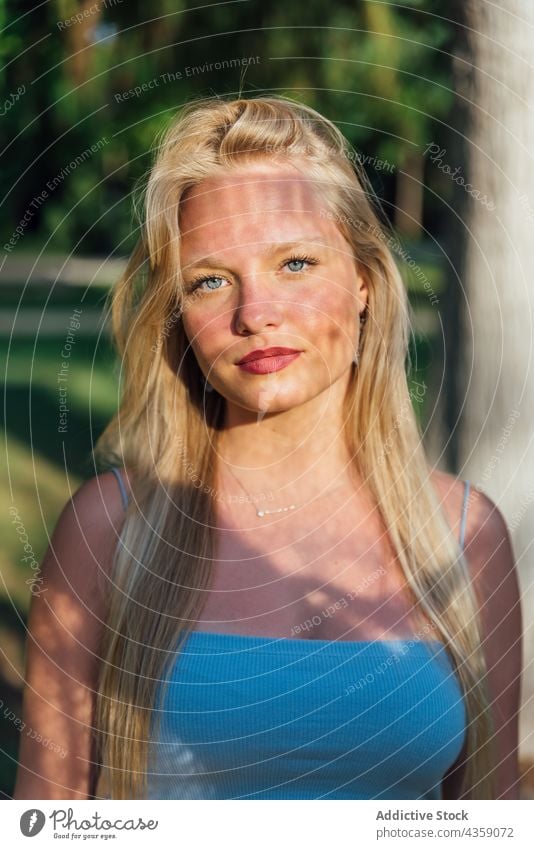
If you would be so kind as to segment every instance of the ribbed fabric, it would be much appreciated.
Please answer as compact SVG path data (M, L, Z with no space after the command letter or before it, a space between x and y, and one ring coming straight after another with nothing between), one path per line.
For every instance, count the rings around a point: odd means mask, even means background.
M462 695L444 647L439 641L404 640L367 642L285 639L192 631L171 670L163 711L153 712L150 738L147 799L440 799L442 777L456 759L463 745L466 717ZM161 688L157 688L157 708L161 707ZM159 719L162 724L158 734L153 724Z

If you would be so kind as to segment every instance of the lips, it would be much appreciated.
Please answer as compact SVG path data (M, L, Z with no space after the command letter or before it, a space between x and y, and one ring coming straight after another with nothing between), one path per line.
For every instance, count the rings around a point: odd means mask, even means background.
M286 356L292 354L300 353L297 349L293 349L284 347L271 347L263 350L258 349L251 352L244 357L237 363L238 365L260 359L279 356Z

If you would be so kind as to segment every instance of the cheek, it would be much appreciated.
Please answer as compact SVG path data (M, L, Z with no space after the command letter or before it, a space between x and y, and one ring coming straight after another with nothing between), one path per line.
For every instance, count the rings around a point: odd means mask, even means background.
M191 347L199 361L209 361L218 353L216 340L218 336L217 329L217 320L197 312L191 311L188 315L183 317L183 324L184 330Z
M309 313L307 324L307 336L316 346L321 353L327 353L330 357L338 352L343 356L352 344L355 337L356 325L353 314L357 311L352 299L344 297L344 293L340 291L337 296L333 296L332 289L328 295L317 299L313 305L314 309Z

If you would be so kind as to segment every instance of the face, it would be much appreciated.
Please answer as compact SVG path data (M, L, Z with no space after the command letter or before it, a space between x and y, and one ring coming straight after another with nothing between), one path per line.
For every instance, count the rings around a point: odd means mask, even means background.
M346 387L359 337L359 317L367 302L367 288L350 248L312 181L292 168L264 164L205 180L188 191L181 204L180 219L182 267L185 289L183 320L185 332L204 376L223 397L234 414L277 413L306 403L335 388ZM297 353L265 357L246 367L238 364L248 353L277 346Z

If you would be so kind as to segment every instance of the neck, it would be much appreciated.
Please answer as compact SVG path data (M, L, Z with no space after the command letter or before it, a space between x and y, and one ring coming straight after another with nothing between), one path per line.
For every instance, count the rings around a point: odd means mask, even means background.
M261 414L226 403L225 426L219 437L217 451L221 482L228 483L233 475L249 493L270 492L274 502L288 500L323 490L329 486L347 483L350 478L351 463L343 435L341 404L337 405L338 415L332 416L332 398L326 393L303 405L280 412Z

